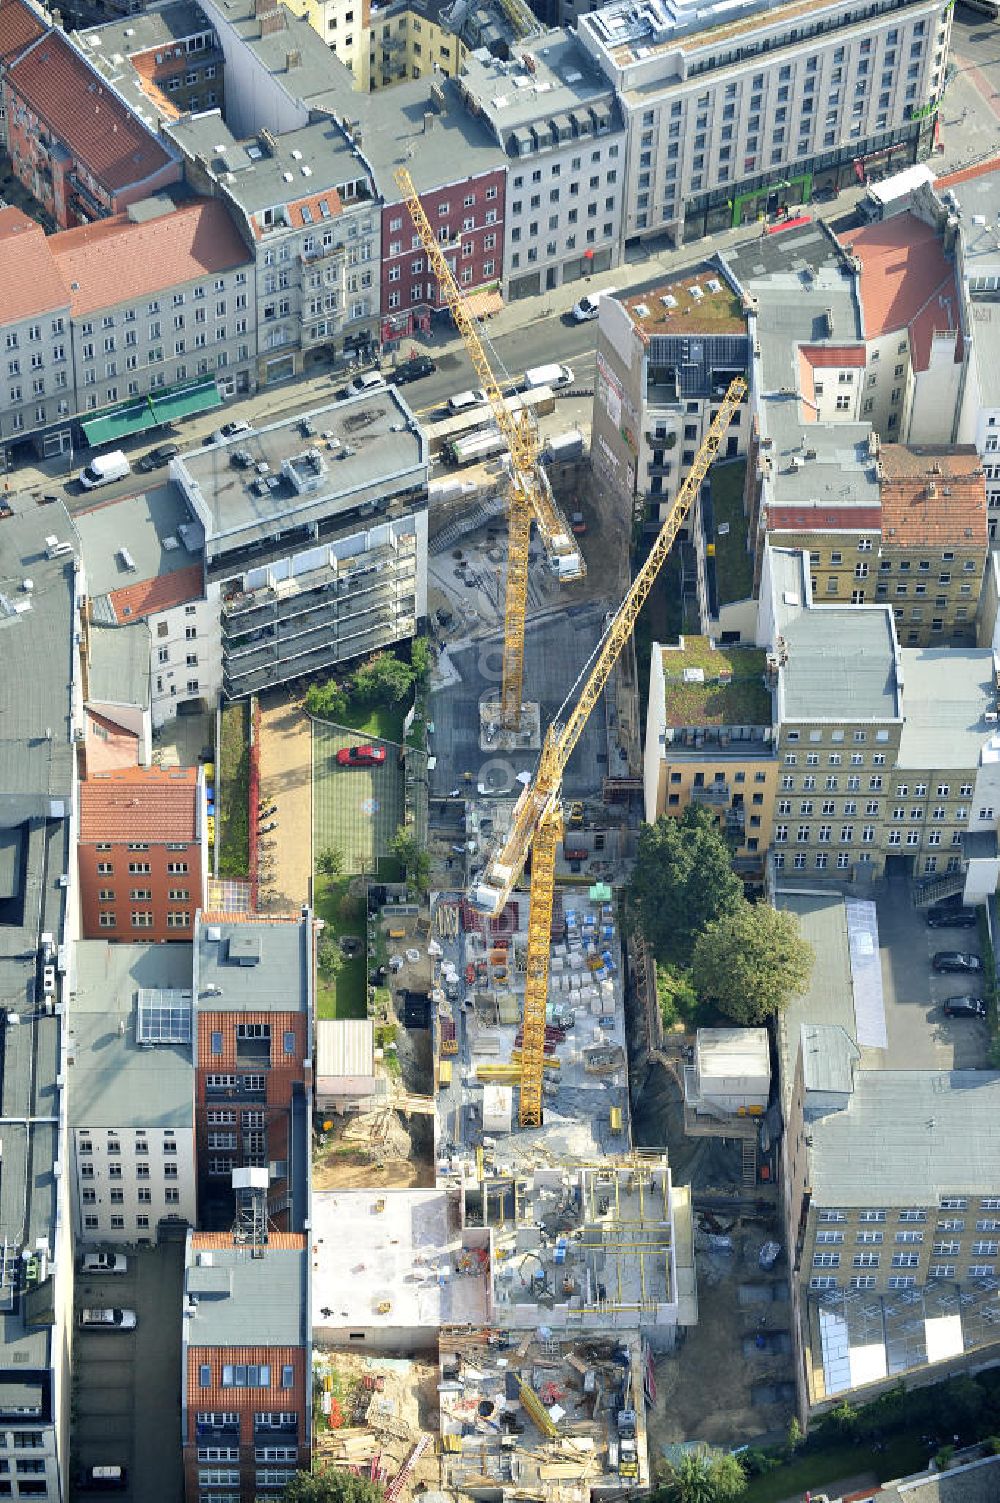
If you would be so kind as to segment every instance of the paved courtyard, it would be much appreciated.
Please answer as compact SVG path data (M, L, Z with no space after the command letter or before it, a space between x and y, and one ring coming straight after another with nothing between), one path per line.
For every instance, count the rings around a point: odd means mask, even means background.
M260 907L263 912L296 909L311 899L312 765L311 721L302 708L298 696L283 687L263 697L261 711L260 778L262 795L268 805L277 804L277 811L264 822L277 821L278 830L263 836Z

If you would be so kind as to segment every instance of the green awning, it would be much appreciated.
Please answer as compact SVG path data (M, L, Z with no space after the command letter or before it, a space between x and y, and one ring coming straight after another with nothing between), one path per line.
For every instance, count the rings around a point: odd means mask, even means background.
M196 384L164 389L109 409L82 422L82 429L89 445L96 447L113 444L127 438L195 414L211 410L222 405L222 397L214 380L206 380Z

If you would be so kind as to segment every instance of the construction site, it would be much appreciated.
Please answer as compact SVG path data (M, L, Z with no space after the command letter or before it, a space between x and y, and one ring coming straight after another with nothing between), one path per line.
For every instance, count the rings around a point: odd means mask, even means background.
M615 885L636 834L628 803L641 786L632 629L747 386L733 379L671 514L618 607L568 602L526 632L532 565L571 585L587 568L542 466L537 428L526 408L511 410L405 169L399 171L406 203L508 449L507 539L495 562L506 562L501 641L470 643L465 656L440 654L431 687L428 739L434 889L412 957L426 962L427 1017L417 1018L400 965L383 979L393 998L387 1011L376 987L368 998L375 1028L393 1022L394 1068L374 1049L370 1093L351 1105L340 1098L351 1080L345 1044L319 1051L318 1081L343 1108L342 1142L363 1141L372 1172L366 1186L334 1176L318 1181L312 1204L312 1314L322 1455L385 1482L391 1500L415 1487L495 1495L498 1490L582 1503L593 1493L647 1488L656 1474L646 1415L658 1413L657 1365L668 1361L699 1322L695 1221L689 1185L675 1183L664 1147L634 1148L626 1022L626 967ZM400 1033L413 1031L429 1045L433 1178L428 1185L383 1174L388 1159L406 1152L401 1129L414 1076L399 1057Z

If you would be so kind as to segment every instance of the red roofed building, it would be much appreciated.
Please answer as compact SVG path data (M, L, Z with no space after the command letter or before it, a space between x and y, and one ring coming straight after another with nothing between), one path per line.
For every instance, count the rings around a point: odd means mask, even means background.
M14 171L24 186L62 228L103 218L183 178L180 160L127 105L121 95L88 64L61 31L48 28L19 48L18 37L35 31L39 18L19 0L2 0L5 19L0 36L0 104L5 112L8 149Z
M839 239L860 265L859 285L868 363L859 419L870 422L883 439L893 442L917 438L923 442L944 443L951 441L965 353L959 326L959 299L953 259L946 255L941 233L935 226L909 211L844 233Z
M78 853L82 937L130 942L180 940L191 942L196 911L203 906L207 885L207 833L204 782L202 770L131 767L94 771L80 784L80 820Z

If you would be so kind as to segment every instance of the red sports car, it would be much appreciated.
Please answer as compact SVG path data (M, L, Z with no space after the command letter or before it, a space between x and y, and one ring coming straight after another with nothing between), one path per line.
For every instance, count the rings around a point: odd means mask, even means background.
M338 765L348 767L380 765L386 761L386 748L378 745L364 744L339 750L336 755Z

